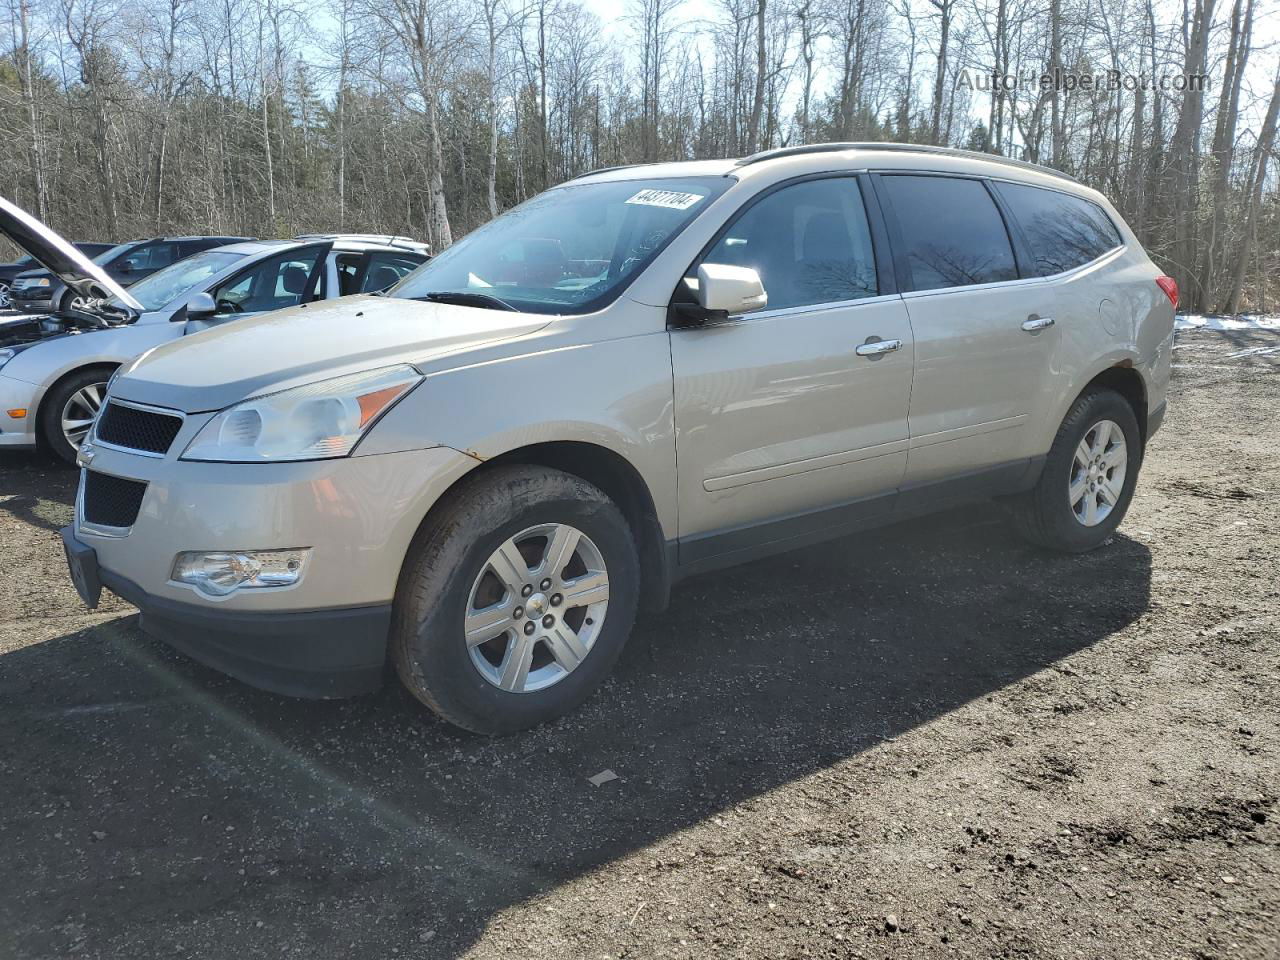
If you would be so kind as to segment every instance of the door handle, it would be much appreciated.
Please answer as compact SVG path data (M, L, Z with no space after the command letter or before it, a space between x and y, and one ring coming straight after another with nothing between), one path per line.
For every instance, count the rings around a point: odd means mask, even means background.
M870 340L856 347L855 353L859 356L875 359L901 348L903 343L899 338L890 340Z
M1034 333L1054 325L1055 321L1052 317L1043 317L1033 314L1028 319L1022 322L1021 329L1025 331Z

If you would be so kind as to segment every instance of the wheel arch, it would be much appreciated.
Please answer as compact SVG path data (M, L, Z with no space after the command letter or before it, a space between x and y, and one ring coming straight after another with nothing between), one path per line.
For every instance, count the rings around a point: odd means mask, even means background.
M453 494L476 479L499 467L515 465L540 466L573 475L599 488L616 503L627 521L635 538L641 569L641 608L653 612L664 610L669 600L671 573L664 535L652 494L638 469L622 455L604 446L586 441L544 441L515 448L488 458L456 479L433 504L418 527L423 528L441 509L447 509Z
M1067 410L1087 391L1094 388L1107 388L1119 393L1129 404L1133 411L1144 446L1147 440L1148 428L1148 412L1147 387L1143 376L1135 366L1132 360L1126 359L1113 364L1096 373L1073 397Z
M66 381L89 370L100 370L107 374L108 381L112 373L122 365L119 361L99 360L86 363L64 370L48 382L42 391L35 410L34 424L37 446L41 449L47 449L44 427L44 418L51 398Z

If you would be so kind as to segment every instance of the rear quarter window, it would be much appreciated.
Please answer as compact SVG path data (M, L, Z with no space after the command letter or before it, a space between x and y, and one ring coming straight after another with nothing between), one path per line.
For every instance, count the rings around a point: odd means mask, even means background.
M1049 276L1079 267L1094 260L1124 243L1111 218L1098 205L1086 199L1057 191L1026 185L1001 182L996 186L1023 233L1032 256L1032 276Z

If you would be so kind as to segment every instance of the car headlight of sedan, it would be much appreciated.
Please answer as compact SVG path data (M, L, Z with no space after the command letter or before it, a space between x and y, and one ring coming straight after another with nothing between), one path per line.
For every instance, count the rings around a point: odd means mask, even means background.
M424 378L416 369L407 365L399 365L336 378L249 399L222 411L209 421L191 442L180 459L231 462L265 462L325 459L347 456L375 421Z

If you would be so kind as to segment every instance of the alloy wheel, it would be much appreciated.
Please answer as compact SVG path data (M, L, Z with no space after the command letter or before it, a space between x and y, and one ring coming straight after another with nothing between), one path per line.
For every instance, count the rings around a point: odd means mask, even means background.
M1114 420L1100 420L1088 429L1074 452L1068 485L1068 500L1076 520L1088 528L1104 522L1119 503L1124 487L1127 465L1127 448L1122 428Z
M9 294L10 286L8 283L0 282L0 310L6 310L11 308L11 302Z
M101 407L107 385L106 381L87 385L78 390L69 397L62 411L60 421L63 434L69 445L75 450L79 450Z
M464 620L464 633L472 664L486 681L510 693L526 693L542 690L564 679L586 659L599 635L607 612L609 593L608 572L601 552L585 533L567 524L551 523L531 527L506 540L490 556L471 588Z

